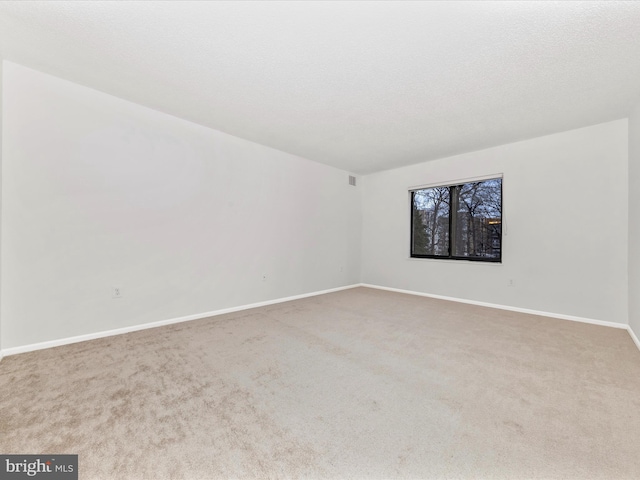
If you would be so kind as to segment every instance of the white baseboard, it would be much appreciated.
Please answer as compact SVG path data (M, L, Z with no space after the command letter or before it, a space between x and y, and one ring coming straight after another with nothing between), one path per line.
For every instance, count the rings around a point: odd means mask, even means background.
M633 330L629 325L627 329L628 331L628 332L635 344L638 348L640 351L640 341Z
M529 309L509 306L458 298L419 292L415 291L399 289L370 284L360 284L365 287L378 289L432 298L469 304L499 309L548 317L585 323L630 330L628 325L616 322L612 322L569 315L548 312Z
M339 291L359 287L360 283L346 286L276 299L245 305L191 315L115 329L48 341L0 350L0 360L5 356L15 355L17 354L76 343L91 340L117 335L178 323L221 315L254 308L276 304Z
M631 327L625 324L581 317L522 308L439 295L363 283L346 286L260 302L241 306L196 314L181 317L93 333L0 350L0 362L3 357L38 350L128 333L141 330L231 313L300 299L359 287L364 287L426 297L475 305L542 316L616 328L626 329L636 345L640 350L640 341Z

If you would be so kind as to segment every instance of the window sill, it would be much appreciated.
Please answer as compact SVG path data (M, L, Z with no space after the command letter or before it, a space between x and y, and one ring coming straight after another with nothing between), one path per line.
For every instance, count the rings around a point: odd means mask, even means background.
M467 265L472 264L477 265L502 266L504 263L504 261L500 262L483 261L463 260L444 259L430 258L407 257L406 256L406 260L411 261L418 261L416 262L426 261L447 264L454 264Z

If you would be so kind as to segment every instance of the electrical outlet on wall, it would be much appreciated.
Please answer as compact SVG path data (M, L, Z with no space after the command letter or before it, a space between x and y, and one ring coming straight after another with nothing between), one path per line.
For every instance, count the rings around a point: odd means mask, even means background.
M121 287L117 286L113 286L111 289L112 294L112 298L122 298L123 294L123 291Z
M508 286L510 287L514 287L515 285L515 280L513 279L509 279L508 282Z

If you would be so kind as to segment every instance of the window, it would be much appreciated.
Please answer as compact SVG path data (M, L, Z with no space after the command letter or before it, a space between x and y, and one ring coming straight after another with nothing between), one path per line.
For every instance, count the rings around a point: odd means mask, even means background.
M411 191L411 257L501 262L502 242L502 177L448 186L438 186Z

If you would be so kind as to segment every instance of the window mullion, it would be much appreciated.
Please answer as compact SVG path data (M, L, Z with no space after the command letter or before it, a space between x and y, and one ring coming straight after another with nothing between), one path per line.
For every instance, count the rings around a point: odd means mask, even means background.
M456 252L455 243L457 231L457 224L456 220L458 207L458 201L457 190L458 186L450 186L450 196L449 229L449 257L454 257Z

